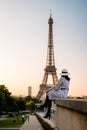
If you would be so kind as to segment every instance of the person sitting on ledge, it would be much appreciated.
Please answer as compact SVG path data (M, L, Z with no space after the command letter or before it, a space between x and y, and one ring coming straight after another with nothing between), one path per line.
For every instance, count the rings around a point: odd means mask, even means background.
M62 98L67 98L69 88L70 80L69 75L68 77L69 74L67 69L63 69L60 75L61 75L60 79L58 80L56 84L49 89L46 93L46 97L45 102L43 105L41 105L42 108L47 107L47 112L45 116L44 117L44 118L48 118L48 116L50 120L51 107L52 105L52 100Z

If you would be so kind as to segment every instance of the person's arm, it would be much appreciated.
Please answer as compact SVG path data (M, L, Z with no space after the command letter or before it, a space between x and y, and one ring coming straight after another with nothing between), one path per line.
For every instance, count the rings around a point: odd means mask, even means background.
M48 90L49 91L54 90L58 90L58 89L61 85L63 81L63 80L64 79L60 78L55 85Z

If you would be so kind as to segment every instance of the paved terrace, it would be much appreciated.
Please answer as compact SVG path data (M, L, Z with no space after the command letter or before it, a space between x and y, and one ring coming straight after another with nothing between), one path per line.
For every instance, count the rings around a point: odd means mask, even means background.
M35 115L30 115L29 118L30 118L28 123L28 120L26 120L26 121L22 127L21 126L20 130L43 130L42 126L41 125Z
M44 130L41 125L36 116L34 115L30 115L29 123L27 119L26 121L22 127L21 126L20 130ZM44 119L43 120L48 123L51 127L56 129L56 125L53 121L51 117L50 121L49 119L47 119L43 118L44 112L43 114L43 111L42 113L40 112L36 113L42 118Z
M41 125L36 116L35 115L31 115L29 116L29 120L28 122L28 118L23 125L22 124L21 128L0 128L0 130L44 130ZM55 122L54 123L52 117L49 121L49 119L46 119L42 117L44 116L44 112L38 112L37 114L42 118L43 118L43 120L49 124L52 128L55 128L56 127Z

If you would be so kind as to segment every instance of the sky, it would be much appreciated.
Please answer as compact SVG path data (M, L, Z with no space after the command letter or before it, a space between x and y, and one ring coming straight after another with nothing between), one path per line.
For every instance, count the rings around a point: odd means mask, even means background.
M36 96L39 90L39 86L42 82L44 74L44 69L46 66L47 47L48 43L48 21L50 14L50 8L52 11L52 17L54 22L53 25L53 38L54 48L55 64L57 71L58 78L60 78L60 73L63 68L67 68L70 74L71 81L70 82L70 86L69 95L76 96L80 96L87 95L87 0L0 0L0 85L3 84L8 88L12 95L24 96L28 96L28 86L32 86L32 96ZM52 82L50 77L49 82Z

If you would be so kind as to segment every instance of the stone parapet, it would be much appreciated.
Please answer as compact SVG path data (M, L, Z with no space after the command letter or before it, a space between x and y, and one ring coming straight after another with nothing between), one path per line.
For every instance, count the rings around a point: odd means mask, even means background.
M57 130L87 130L87 100L85 99L56 99L56 102L55 100L57 107L56 120Z
M81 112L85 114L87 114L87 99L60 99L56 100L57 107L58 106L62 107L76 111Z

